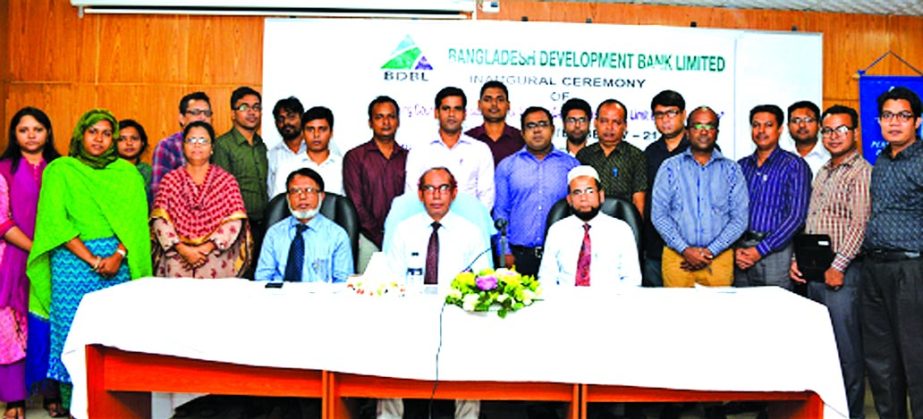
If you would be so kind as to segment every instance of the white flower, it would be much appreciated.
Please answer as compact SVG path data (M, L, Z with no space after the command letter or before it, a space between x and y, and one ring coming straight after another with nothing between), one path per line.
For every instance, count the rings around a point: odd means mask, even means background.
M497 298L497 302L502 303L509 299L509 296L506 294L500 294Z
M530 290L527 289L522 291L523 298L523 302L526 306L531 305L535 296L535 294Z
M448 292L448 296L454 299L461 299L462 295L461 291L455 288L451 288Z
M463 302L463 306L462 308L466 311L472 312L474 311L479 300L478 294L472 294L464 295Z

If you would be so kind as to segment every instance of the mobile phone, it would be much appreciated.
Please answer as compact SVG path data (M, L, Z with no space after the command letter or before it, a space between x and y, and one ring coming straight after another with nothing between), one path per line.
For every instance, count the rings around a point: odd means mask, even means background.
M278 289L276 288L282 288L284 282L268 282L265 286L265 288L269 289L272 288Z

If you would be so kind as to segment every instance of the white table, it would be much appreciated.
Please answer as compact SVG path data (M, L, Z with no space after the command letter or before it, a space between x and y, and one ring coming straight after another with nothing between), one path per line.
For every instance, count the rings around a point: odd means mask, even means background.
M546 291L545 300L501 320L495 313L469 314L454 306L446 306L442 320L442 346L439 365L439 381L523 382L618 386L706 391L815 392L824 401L826 417L841 417L848 411L830 319L825 307L777 288L727 289L634 289L623 292L562 288ZM147 278L88 294L80 305L62 356L74 382L73 414L87 416L87 345L100 345L134 353L155 354L230 364L417 380L433 380L440 329L441 298L433 296L386 298L359 297L341 288L315 287L310 284L286 284L283 289L264 289L264 284L235 279L207 280Z

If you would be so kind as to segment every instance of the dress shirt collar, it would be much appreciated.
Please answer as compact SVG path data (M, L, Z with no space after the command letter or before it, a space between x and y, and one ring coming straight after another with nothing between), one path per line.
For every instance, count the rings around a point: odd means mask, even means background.
M463 133L459 137L459 139L456 145L463 143L471 144L474 141L479 141ZM432 140L431 140L430 144L440 144L445 147L449 148L443 141L440 135L437 133L436 137Z
M317 230L320 218L325 218L319 211L315 216L306 223L307 228L310 230ZM295 231L295 226L301 222L291 214L288 218L289 231Z
M839 166L850 167L855 164L857 160L861 158L859 154L858 149L851 152L848 156L846 156ZM830 159L822 166L829 171L835 170L832 159Z
M666 141L662 135L661 137L652 144L658 151L663 153L668 154L672 153L667 147ZM681 137L680 141L674 150L681 150L688 149L690 143L685 133Z
M770 166L783 154L783 150L777 145L772 151L765 161L764 160L763 166L758 166L758 160L757 156L758 154L758 150L755 151L750 155L744 158L748 160L756 167L760 167Z
M705 167L709 166L714 162L725 158L720 151L716 148L714 148L709 159L704 166ZM686 158L690 159L697 164L700 164L695 160L691 147L685 150L681 155L682 155Z
M498 141L505 138L510 138L515 140L519 136L521 136L520 131L513 127L508 124L504 123L504 129L501 135L497 140ZM466 134L472 137L476 138L482 136L486 136L486 130L483 124L468 131Z
M374 139L370 139L370 140L357 147L361 152L366 153L376 153L384 157L384 155L378 147ZM407 152L407 149L400 144L394 141L394 148L390 158L392 159L401 154Z
M918 135L913 144L912 144L900 152L893 159L891 156L891 145L889 144L883 149L879 155L879 158L884 157L890 160L898 160L910 158L922 153L921 152L921 146L922 148L921 142L923 141Z
M235 126L229 132L231 136L235 141L237 145L245 145L250 146L246 138ZM253 138L253 146L256 146L262 143L262 140L258 133L254 133Z
M297 152L292 152L284 140L283 140L274 147L280 150L284 153L292 155L297 155L306 154L307 150L306 142L302 140L300 143L299 148Z
M550 151L545 157L542 161L548 160L550 158L560 158L564 156L571 156L566 152L552 146ZM540 161L530 152L529 153L528 147L524 146L513 155L528 157L536 161Z

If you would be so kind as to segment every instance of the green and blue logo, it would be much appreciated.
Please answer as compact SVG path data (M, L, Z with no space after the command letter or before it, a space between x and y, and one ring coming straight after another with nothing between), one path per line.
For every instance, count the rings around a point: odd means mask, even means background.
M392 52L390 60L380 67L384 70L433 70L433 69L419 47L414 42L408 34Z

